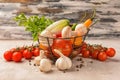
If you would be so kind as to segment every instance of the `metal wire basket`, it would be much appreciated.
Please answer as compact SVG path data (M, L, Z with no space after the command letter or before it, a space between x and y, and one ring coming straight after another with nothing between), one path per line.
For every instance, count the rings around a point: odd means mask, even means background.
M81 47L86 38L88 34L91 29L92 28L88 29L86 34L82 36L77 36L70 38L52 38L48 37L40 36L39 37L38 43L41 44L42 44L41 39L40 41L41 38L45 40L46 40L47 43L44 45L48 46L48 50L50 54L50 60L51 58L54 62L57 58L53 55L53 49L52 51L51 45L54 44L53 40L59 39L68 40L72 39L72 45L71 43L72 49L71 54L74 50L79 49L81 49ZM81 43L79 45L75 45L76 39L77 39L80 38L81 39L79 43ZM95 18L93 22L90 26L92 26L99 20L95 20ZM83 21L83 19L84 19L89 16L86 16L86 13L84 17L83 15L83 18L80 20ZM69 55L70 58L73 58L72 55ZM94 15L94 11L92 16L93 18ZM66 42L66 44L67 44L67 43Z

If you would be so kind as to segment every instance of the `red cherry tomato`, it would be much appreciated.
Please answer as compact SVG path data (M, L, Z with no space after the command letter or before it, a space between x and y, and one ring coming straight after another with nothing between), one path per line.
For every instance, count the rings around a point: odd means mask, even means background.
M34 56L39 56L40 52L39 48L35 48L33 52L32 52Z
M10 51L6 51L4 54L4 59L7 61L11 61L12 59L12 55L14 54Z
M61 32L56 34L56 38L62 37Z
M20 47L19 52L23 53L25 49L24 47Z
M107 58L107 54L104 52L100 52L98 55L98 60L103 61L105 61Z
M82 53L82 57L87 58L91 57L90 56L90 51L88 50L86 50Z
M53 44L54 46L62 48L64 45L65 47L66 41L67 40L61 39L55 39L53 42Z
M72 44L69 40L59 39L55 39L52 46L52 51L54 55L54 56L59 57L60 57L55 51L54 53L54 49L57 49L61 51L65 56L69 56L72 51Z
M84 48L81 48L80 52L81 54L88 49L86 47L82 47Z
M30 50L26 49L25 51L24 49L23 56L23 57L27 59L31 59L32 57L32 52Z
M97 57L99 53L99 52L100 51L96 50L91 53L91 57L94 59L97 59Z
M18 52L14 52L12 58L12 60L16 62L20 62L22 58L22 53Z
M87 43L85 42L82 43L82 48L87 48Z
M109 48L106 50L107 56L111 57L115 56L116 52L114 48Z

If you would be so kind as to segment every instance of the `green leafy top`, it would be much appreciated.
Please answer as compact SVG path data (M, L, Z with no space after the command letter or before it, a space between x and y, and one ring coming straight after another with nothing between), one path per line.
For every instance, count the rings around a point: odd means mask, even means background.
M26 31L28 31L32 33L33 40L36 41L38 40L38 36L40 32L41 33L44 29L45 30L46 27L53 23L53 21L52 20L45 17L46 16L42 16L40 17L35 15L33 16L28 17L28 19L23 13L19 15L14 18L15 21L19 23L19 26L24 26Z

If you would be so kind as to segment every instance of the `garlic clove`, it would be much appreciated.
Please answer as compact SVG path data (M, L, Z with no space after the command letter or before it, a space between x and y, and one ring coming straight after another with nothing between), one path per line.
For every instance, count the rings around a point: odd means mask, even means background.
M49 59L41 59L39 68L41 72L47 72L51 71L52 65Z

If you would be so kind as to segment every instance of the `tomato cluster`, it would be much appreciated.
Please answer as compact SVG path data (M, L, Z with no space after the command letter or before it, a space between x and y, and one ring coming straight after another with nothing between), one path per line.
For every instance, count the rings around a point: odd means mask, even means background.
M87 58L91 58L96 59L101 61L105 61L108 57L114 57L116 53L115 49L113 48L107 48L100 45L93 44L93 45L88 44L85 42L84 41L80 49L78 49L75 53L77 52L77 54L79 53L83 56L81 57ZM19 62L23 59L21 58L30 59L34 56L37 57L35 56L39 56L40 52L40 50L39 46L35 46L37 45L33 46L29 46L14 48L8 49L10 50L5 51L3 56L6 61L12 61ZM59 56L58 54L54 52L54 49L58 49L59 50L66 56L69 56L73 54L71 54L72 50L72 45L71 41L63 39L55 39L53 42L52 46L51 47L52 51L54 56L58 58ZM45 52L45 54L49 59L50 57L50 52L49 50L45 50L48 52Z
M13 48L9 50L5 51L3 56L6 61L12 61L19 62L23 59L21 58L30 59L34 56L39 56L40 52L40 50L38 46L25 46L27 47L23 47Z
M116 53L115 49L113 48L108 48L104 47L101 45L97 45L95 44L91 45L84 42L82 46L81 47L80 54L81 52L82 57L86 58L90 58L97 59L101 61L105 61L108 57L114 57Z

